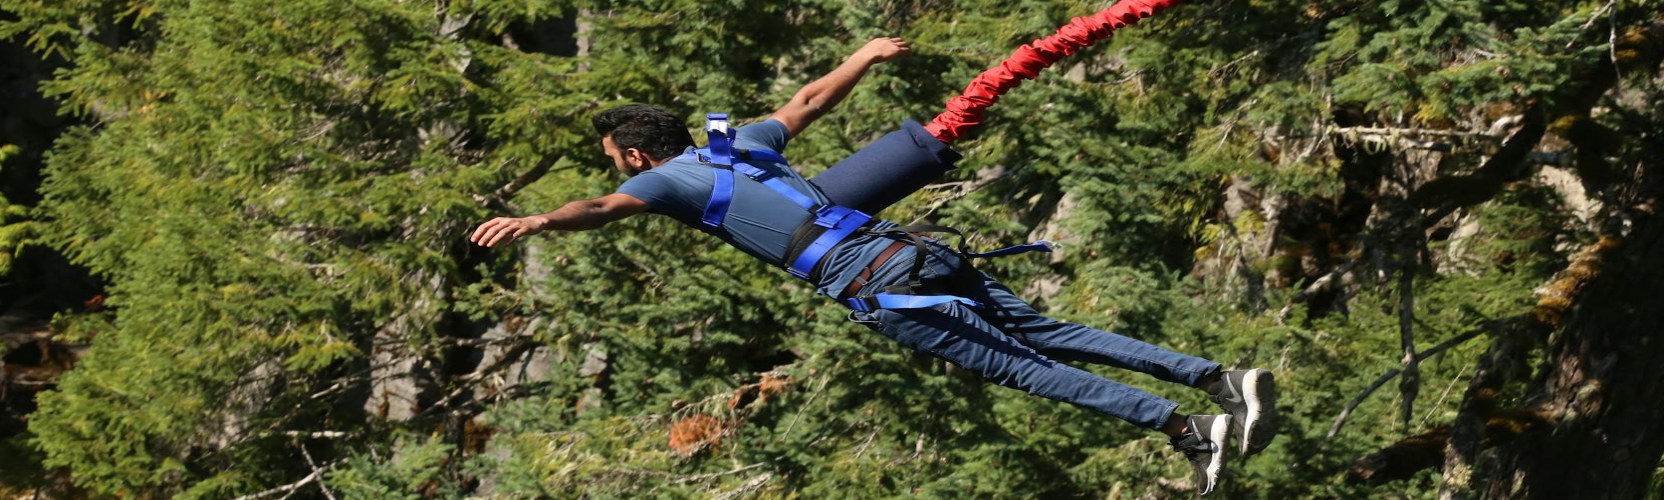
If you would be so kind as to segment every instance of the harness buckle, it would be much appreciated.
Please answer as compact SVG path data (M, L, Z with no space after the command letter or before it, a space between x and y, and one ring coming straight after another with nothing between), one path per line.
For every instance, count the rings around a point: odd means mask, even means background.
M849 307L855 312L872 312L882 308L876 296L865 296L863 297L855 297L844 300L844 304Z
M727 119L728 121L728 113L707 113L707 131L714 131L726 135L728 128Z
M822 205L814 209L815 219L815 224L822 227L831 228L838 227L842 222L846 220L857 212L852 209L836 205Z
M752 180L758 182L763 182L775 176L774 173L744 162L750 159L746 156L747 150L734 150L734 152L739 154L741 161L737 161L735 165L744 165L738 170Z
M727 113L708 113L706 129L709 141L708 148L711 153L712 162L723 165L732 165L734 160L732 148L733 139L730 134L727 119Z

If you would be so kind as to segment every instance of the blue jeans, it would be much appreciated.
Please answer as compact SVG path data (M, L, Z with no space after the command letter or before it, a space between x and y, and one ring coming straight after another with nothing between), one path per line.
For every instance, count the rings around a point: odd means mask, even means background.
M977 373L997 384L1101 412L1149 429L1159 429L1174 413L1178 404L1139 389L1063 364L1062 361L1079 361L1112 366L1150 374L1162 380L1193 386L1203 377L1219 370L1222 365L1205 359L1173 352L1135 339L1046 317L999 282L969 266L955 253L932 241L923 274L927 280L941 280L950 293L977 301L983 306L975 309L955 302L924 309L880 310L868 313L854 312L852 318L894 340L922 352L926 352ZM872 294L887 286L907 283L913 249L908 247L877 269L859 294Z

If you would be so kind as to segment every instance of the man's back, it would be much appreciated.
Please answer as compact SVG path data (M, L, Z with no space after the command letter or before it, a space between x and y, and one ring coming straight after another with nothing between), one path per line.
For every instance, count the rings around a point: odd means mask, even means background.
M762 184L737 175L728 215L719 228L707 228L700 221L712 192L715 166L699 162L695 155L685 154L631 178L620 186L617 192L630 195L649 203L653 212L668 216L693 227L705 229L726 242L772 265L780 265L786 254L792 232L809 218L809 213ZM789 139L784 128L779 122L771 120L738 128L734 148L748 150L764 149L783 153ZM826 203L826 198L788 166L766 161L747 161L752 165L780 178L819 203Z
M810 213L771 189L742 175L735 175L733 198L725 218L719 228L710 228L702 223L702 217L711 196L714 179L713 166L699 162L694 155L683 155L629 179L619 187L618 193L630 195L647 203L654 212L671 217L687 225L704 230L747 253L776 267L782 266L795 231L810 219ZM870 237L857 236L850 244L843 245L828 255L821 268L822 278L817 286L839 291L848 280L843 271L854 263L870 261L875 250L864 244ZM734 148L745 150L764 149L783 153L789 140L786 127L778 121L767 120L739 128L735 134ZM751 165L777 176L787 184L821 204L829 203L827 198L789 166L767 161L747 161ZM880 227L890 225L879 220Z

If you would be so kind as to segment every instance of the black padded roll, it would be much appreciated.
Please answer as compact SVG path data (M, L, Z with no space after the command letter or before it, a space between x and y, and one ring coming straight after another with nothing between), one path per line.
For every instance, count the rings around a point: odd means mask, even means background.
M909 119L902 122L902 128L882 137L810 180L816 186L835 204L855 209L868 214L875 214L938 179L958 161L962 156L927 132L918 122Z

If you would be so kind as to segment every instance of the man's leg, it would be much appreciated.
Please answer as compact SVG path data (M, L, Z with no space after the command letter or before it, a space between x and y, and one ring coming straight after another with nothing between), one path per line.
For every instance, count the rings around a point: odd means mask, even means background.
M1223 447L1232 433L1228 415L1207 415L1185 416L1175 413L1177 404L1149 393L1052 360L999 331L962 304L951 303L925 309L881 310L870 313L857 313L858 318L879 332L905 345L950 361L1000 385L1025 391L1032 394L1077 405L1116 417L1138 426L1160 431L1172 437L1171 444L1190 462L1199 492L1205 494L1213 490L1222 471L1226 455Z
M1059 321L1043 315L1001 283L981 272L967 272L962 275L958 292L985 305L976 312L985 320L1045 356L1065 361L1080 361L1117 367L1150 374L1162 380L1197 387L1209 376L1219 372L1221 365L1209 360L1168 350L1139 340L1077 324Z
M1203 389L1230 414L1240 440L1240 450L1246 454L1257 453L1268 446L1277 434L1276 393L1274 378L1268 370L1256 369L1225 372L1217 362L1167 350L1147 343L1116 334L1046 317L997 281L983 273L967 272L960 276L960 292L985 305L976 311L983 319L1000 328L1003 332L1048 357L1068 361L1082 361L1119 367L1151 374L1160 379Z
M900 129L890 133L869 144L810 180L835 204L852 208L870 214L875 214L937 180L960 159L961 155L929 134L921 124L911 120L905 120Z
M929 353L972 371L997 384L1051 399L1067 402L1113 416L1148 429L1160 429L1172 416L1178 404L1139 389L1092 374L1049 358L999 331L965 306L955 303L925 309L881 310L868 314L866 318L876 322L873 328L888 337L919 351Z

